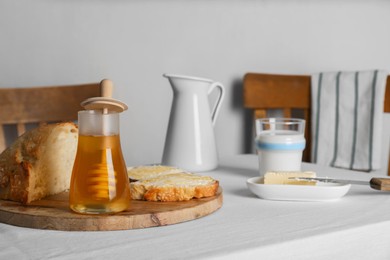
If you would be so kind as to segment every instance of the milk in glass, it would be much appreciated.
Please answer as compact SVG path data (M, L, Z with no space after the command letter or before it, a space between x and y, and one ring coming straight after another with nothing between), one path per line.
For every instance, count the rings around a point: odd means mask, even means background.
M260 176L264 175L268 171L301 171L302 153L305 147L304 128L304 120L298 119L281 119L273 118L271 119L258 119L257 126L256 146L259 159L259 166Z

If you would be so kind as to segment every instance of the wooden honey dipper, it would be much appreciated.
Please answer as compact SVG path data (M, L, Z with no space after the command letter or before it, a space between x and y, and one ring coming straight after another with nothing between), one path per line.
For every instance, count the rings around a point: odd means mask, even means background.
M101 154L101 163L95 163L92 168L88 171L87 188L88 192L92 195L95 200L109 200L110 198L115 196L117 179L116 178L117 174L113 167L107 163L106 157L107 155L104 149Z
M109 110L110 111L118 112L119 113L124 111L128 109L128 106L124 103L118 100L112 98L113 86L113 85L112 81L108 79L105 79L100 82L101 92L101 97L95 97L84 100L81 104L85 109L90 110L102 110L104 114L107 114Z

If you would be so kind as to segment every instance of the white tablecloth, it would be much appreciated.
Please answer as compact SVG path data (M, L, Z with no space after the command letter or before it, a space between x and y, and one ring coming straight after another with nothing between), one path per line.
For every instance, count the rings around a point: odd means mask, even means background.
M246 184L247 179L258 175L258 164L256 155L239 155L222 159L217 170L205 173L219 180L224 192L224 203L221 209L210 215L193 221L167 226L133 230L105 232L70 232L32 229L0 224L0 259L153 259L365 259L390 259L390 193L373 190L367 186L354 185L346 196L337 201L323 202L272 201L259 199L248 190ZM318 171L316 175L361 180L369 180L372 176L367 174L323 167L311 164L303 164L304 169Z

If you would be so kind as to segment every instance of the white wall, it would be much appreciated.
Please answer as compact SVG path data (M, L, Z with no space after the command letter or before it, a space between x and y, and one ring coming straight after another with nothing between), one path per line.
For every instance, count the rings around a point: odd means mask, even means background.
M217 140L221 156L245 152L245 116L241 99L241 79L246 72L263 72L308 74L313 72L333 70L390 69L390 1L382 0L179 0L0 0L0 87L11 87L97 82L104 78L111 78L117 87L113 96L126 102L130 108L121 118L121 135L123 149L128 165L160 162L169 115L172 95L168 81L160 75L166 72L210 78L222 82L228 92L216 125Z

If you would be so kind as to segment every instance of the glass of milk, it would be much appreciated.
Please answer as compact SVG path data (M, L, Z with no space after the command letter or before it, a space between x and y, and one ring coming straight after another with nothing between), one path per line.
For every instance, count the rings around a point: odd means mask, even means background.
M256 120L256 140L255 138L256 147L259 159L259 164L260 176L262 176L268 171L301 171L302 153L305 147L304 128L305 130L305 120L293 118L264 118Z

